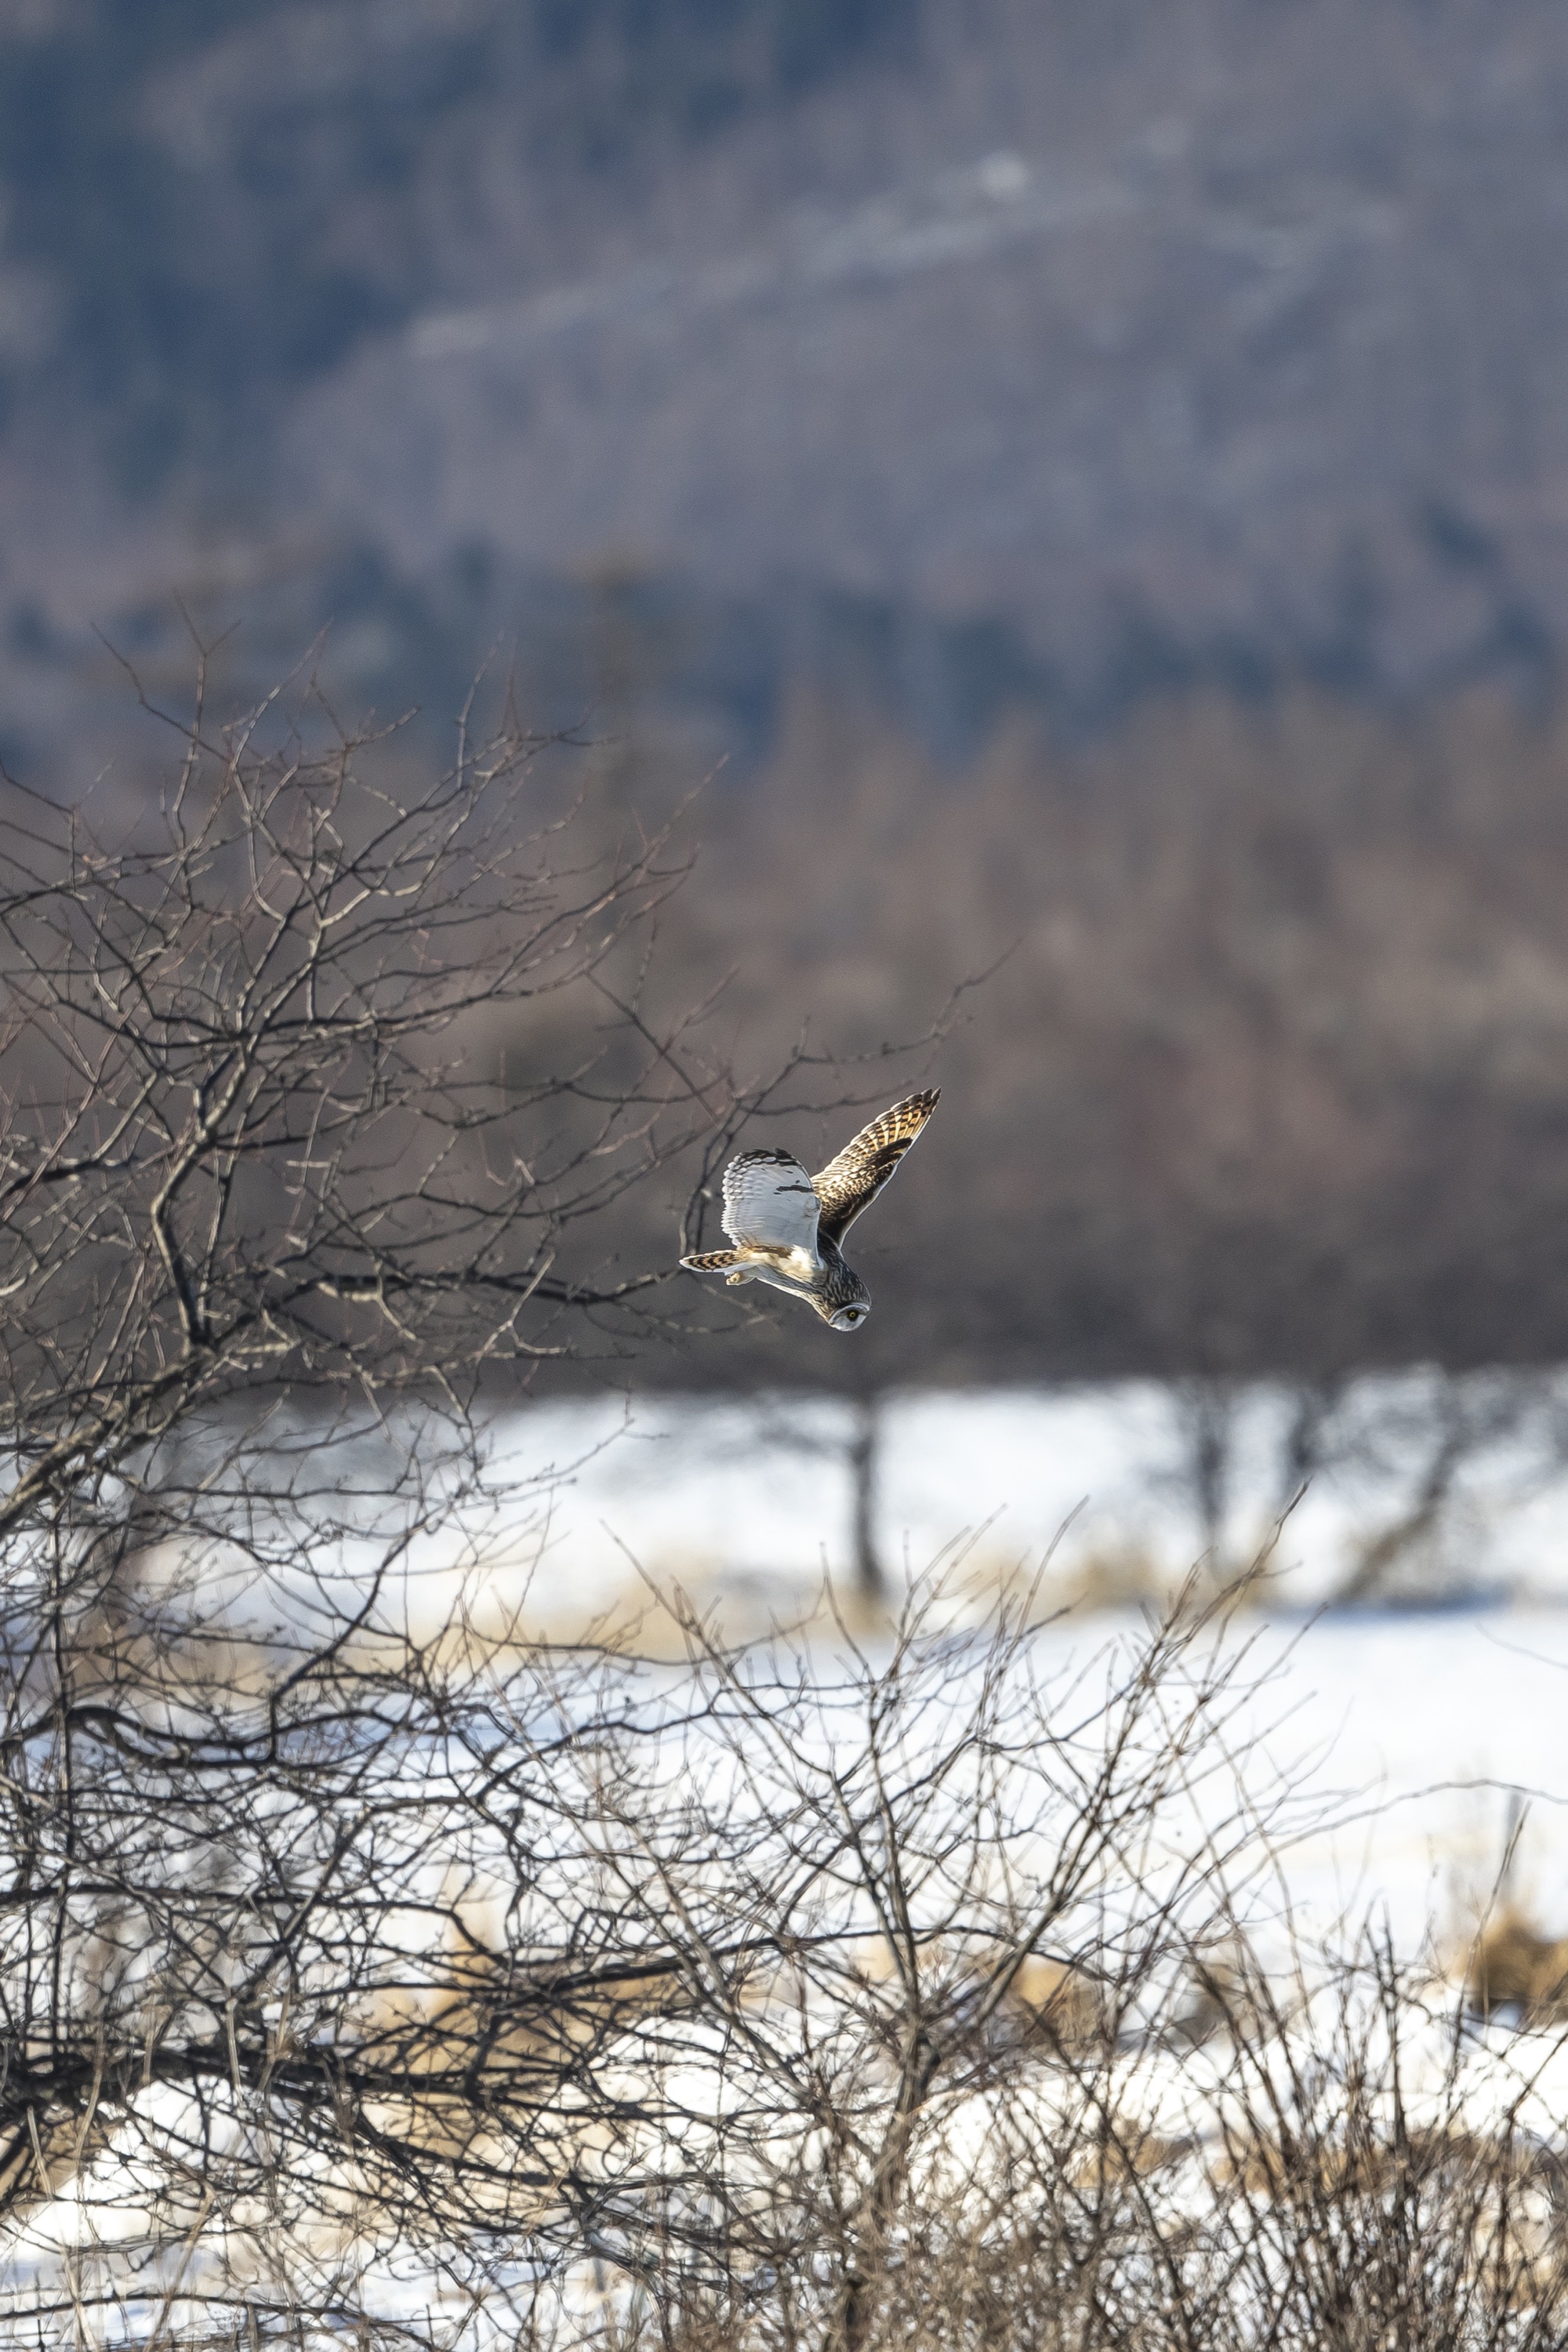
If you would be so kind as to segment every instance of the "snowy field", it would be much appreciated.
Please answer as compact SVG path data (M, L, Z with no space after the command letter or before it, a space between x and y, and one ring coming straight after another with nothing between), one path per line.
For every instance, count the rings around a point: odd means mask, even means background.
M877 1408L874 1513L879 1548L895 1577L962 1553L973 1569L1046 1568L1063 1595L1094 1586L1109 1600L1139 1598L1179 1579L1209 1549L1229 1573L1268 1549L1269 1597L1287 1608L1321 1606L1383 1554L1384 1571L1364 1597L1427 1603L1502 1599L1568 1600L1568 1374L1480 1375L1459 1381L1421 1371L1357 1381L1327 1400L1263 1384L1227 1391L1132 1382L1090 1389L893 1394ZM855 1410L829 1400L783 1397L757 1401L640 1400L531 1406L499 1428L497 1454L521 1477L549 1485L550 1528L538 1559L545 1591L621 1580L630 1565L700 1585L761 1580L781 1590L850 1572L853 1494L847 1453L859 1423Z
M404 1546L357 1536L310 1552L314 1591L285 1572L294 1632L325 1641L361 1599L375 1559L396 1558L381 1607L429 1639L460 1609L484 1641L610 1637L652 1658L681 1659L686 1639L662 1602L675 1594L731 1639L792 1629L823 1655L850 1638L876 1657L908 1580L935 1580L942 1622L978 1628L1003 1595L1028 1598L1044 1672L1066 1672L1113 1642L1134 1643L1190 1576L1200 1598L1243 1581L1223 1639L1248 1646L1244 1678L1259 1685L1235 1733L1260 1802L1286 1791L1295 1832L1284 1855L1289 1894L1320 1927L1384 1906L1407 1952L1431 1933L1451 1952L1494 1895L1504 1853L1514 1843L1509 1896L1556 1935L1568 1927L1568 1375L1444 1377L1418 1372L1357 1382L1327 1398L1259 1387L1226 1391L1131 1384L1063 1391L893 1394L873 1414L826 1398L599 1400L523 1406L491 1425L489 1485ZM855 1447L870 1431L870 1515L886 1593L868 1603L855 1580ZM295 1459L321 1465L329 1506L354 1476L351 1448L322 1449L300 1431ZM373 1495L418 1444L387 1431L363 1451L364 1493ZM275 1618L279 1585L239 1581L240 1614Z
M1321 1806L1338 1823L1291 1850L1290 1887L1320 1921L1385 1905L1407 1949L1428 1926L1450 1944L1490 1895L1511 1831L1520 1827L1510 1893L1555 1932L1568 1932L1568 1387L1563 1376L1443 1378L1417 1372L1356 1383L1316 1412L1304 1469L1301 1397L1262 1386L1217 1396L1140 1383L1063 1391L919 1394L884 1400L876 1417L874 1522L891 1587L934 1568L975 1598L1038 1575L1041 1601L1067 1612L1041 1639L1076 1656L1136 1622L1201 1559L1227 1575L1267 1554L1256 1606L1237 1621L1262 1683L1250 1718L1264 1739L1257 1770L1289 1780L1303 1820ZM484 1574L496 1598L563 1632L672 1582L736 1632L808 1615L829 1577L861 1639L876 1633L854 1611L850 1445L861 1424L854 1410L825 1399L777 1399L726 1404L710 1400L614 1401L528 1407L497 1430L498 1458L535 1486L512 1533L495 1530ZM1363 1606L1333 1604L1364 1588Z
M521 1408L491 1431L492 1494L433 1527L411 1556L394 1608L438 1623L458 1594L479 1617L572 1638L596 1624L620 1629L673 1584L731 1633L795 1624L832 1678L832 1647L854 1640L874 1661L888 1646L890 1614L856 1594L855 1448L869 1435L874 1532L894 1607L905 1578L946 1577L951 1617L976 1623L1001 1591L1037 1591L1031 1669L1079 1696L1144 1638L1144 1618L1194 1569L1214 1591L1264 1555L1265 1568L1214 1639L1246 1651L1222 1734L1228 1757L1206 1785L1233 1837L1237 1773L1269 1834L1235 1854L1247 1938L1267 1965L1386 1926L1402 1954L1435 1953L1452 1991L1411 2050L1405 2096L1440 2107L1453 2057L1455 2010L1477 1919L1500 1895L1553 1935L1568 1926L1568 1380L1487 1378L1455 1383L1418 1372L1313 1400L1271 1389L1180 1391L1147 1383L1064 1392L892 1396L871 1417L825 1399L605 1401ZM1568 2110L1568 2044L1559 2033L1513 2032L1506 2017L1462 2036L1464 2114L1479 2126L1505 2112L1552 2146ZM23 2235L18 2286L26 2289L75 2248L112 2249L139 2219L111 2164L96 2182L41 2203ZM1179 2137L1205 2097L1207 2057L1154 2048L1128 2055L1127 2105ZM416 2267L363 2274L359 2286L388 2313L437 2308L443 2288ZM363 1576L358 1537L321 1570L329 1595ZM977 1655L961 1634L952 1651L952 1698ZM205 2274L182 2253L168 2276L194 2295ZM328 1495L353 1466L345 1450L326 1464ZM830 1701L820 1721L829 1748L837 1736Z

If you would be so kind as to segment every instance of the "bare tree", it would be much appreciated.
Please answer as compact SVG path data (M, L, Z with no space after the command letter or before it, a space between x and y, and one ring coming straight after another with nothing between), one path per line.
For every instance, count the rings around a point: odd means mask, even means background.
M17 793L1 874L5 1483L0 1492L0 2208L6 2341L219 2345L734 2347L862 2352L889 2344L1405 2347L1534 2352L1561 2342L1568 2272L1544 2173L1518 2157L1519 2101L1477 2126L1450 2033L1452 2095L1422 2139L1408 2130L1397 2052L1421 1989L1383 1958L1325 1977L1342 1996L1327 2041L1286 1973L1225 1974L1213 1954L1247 1951L1245 1894L1269 1813L1232 1710L1252 1675L1223 1601L1182 1603L1144 1638L1075 1661L1029 1613L979 1620L957 1591L921 1586L862 1650L848 1631L732 1654L689 1611L681 1660L528 1640L489 1562L522 1507L487 1386L668 1317L657 1276L604 1268L600 1218L686 1151L702 1178L752 1105L688 1020L656 1020L641 935L676 876L661 842L605 862L568 809L545 807L516 731L405 790L394 742L317 753L264 716L210 736L199 713L166 806L120 841Z
M0 1290L2 1789L8 1879L0 1923L0 2198L24 2216L110 2149L149 2216L140 2248L151 2281L198 2222L342 2212L352 2195L402 2211L434 2196L399 2101L446 2116L434 2139L451 2210L489 2209L499 2162L472 2117L505 2112L508 2093L419 1979L429 1922L447 1922L463 1999L461 1912L436 1792L486 1764L462 1611L416 1639L418 1576L458 1569L496 1507L480 1411L488 1387L648 1327L664 1275L606 1271L593 1254L608 1208L742 1108L687 1020L657 1025L641 1001L648 929L682 868L665 836L599 855L591 816L540 786L531 740L513 724L481 742L463 725L450 772L410 785L398 743L337 737L307 695L294 721L275 703L221 730L197 708L168 798L116 837L11 785L0 884ZM508 1984L504 2051L530 2116L590 2081L605 2016L662 1999L658 1972L623 1997L624 1958L574 1932ZM589 1679L552 1685L552 1737L532 1728L538 1790L510 1784L516 1835L543 1852L551 1832L522 1825L549 1787L550 1753L603 1718ZM500 2205L560 2195L559 2165L537 2133L521 2173L509 2157Z

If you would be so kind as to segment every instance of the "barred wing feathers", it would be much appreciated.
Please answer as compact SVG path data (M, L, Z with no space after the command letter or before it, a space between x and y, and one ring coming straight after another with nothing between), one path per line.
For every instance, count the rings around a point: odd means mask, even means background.
M741 1246L784 1252L800 1249L816 1258L819 1204L813 1181L800 1161L784 1150L753 1150L740 1155L729 1163L724 1173L722 1226L731 1241Z
M812 1181L821 1204L820 1231L825 1237L838 1244L849 1226L886 1186L931 1116L940 1097L940 1088L911 1095L893 1106L860 1131Z

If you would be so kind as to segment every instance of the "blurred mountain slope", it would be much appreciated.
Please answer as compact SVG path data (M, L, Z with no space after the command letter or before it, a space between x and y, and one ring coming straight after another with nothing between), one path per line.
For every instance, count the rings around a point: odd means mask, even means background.
M98 422L120 478L141 487L203 457L229 471L248 454L233 428L267 429L277 405L374 331L518 264L515 243L537 247L531 201L545 186L599 179L610 157L624 160L628 129L690 135L752 98L793 87L856 51L878 19L875 5L728 6L681 0L652 8L609 0L142 0L132 10L105 0L23 0L0 26L0 168L11 276L4 352L9 398L77 402ZM497 142L528 152L516 195L491 213L477 247L474 217Z
M770 661L788 667L792 632L821 639L823 596L895 616L916 698L926 629L1004 632L992 700L1047 698L1093 719L1168 686L1214 679L1250 689L1300 673L1355 694L1405 695L1499 671L1539 688L1568 627L1568 19L1552 0L15 0L1 28L0 484L12 515L0 594L16 669L179 588L236 611L266 583L281 635L321 613L324 580L379 576L426 612L430 637L513 626L555 580L630 576L777 616ZM702 688L723 711L755 688L724 673ZM408 633L382 669L408 680Z

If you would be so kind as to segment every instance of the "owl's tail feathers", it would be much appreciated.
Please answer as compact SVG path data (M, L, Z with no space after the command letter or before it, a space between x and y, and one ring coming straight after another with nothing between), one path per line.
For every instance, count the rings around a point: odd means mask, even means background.
M685 1269L701 1272L726 1270L742 1263L742 1255L738 1250L729 1249L683 1256L679 1262Z

